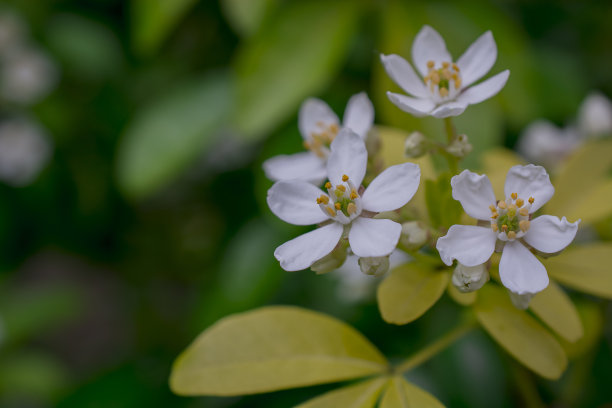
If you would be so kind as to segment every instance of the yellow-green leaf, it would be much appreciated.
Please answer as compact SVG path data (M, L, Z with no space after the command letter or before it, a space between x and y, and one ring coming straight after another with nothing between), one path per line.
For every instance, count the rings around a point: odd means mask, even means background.
M483 327L493 338L515 358L524 365L543 377L550 379L556 379L560 377L567 365L567 358L561 346L551 334L532 317L524 311L519 310L514 307L505 291L498 287L490 284L481 289L475 307L476 316Z
M584 335L577 341L572 344L561 339L561 344L570 360L574 360L578 359L591 350L599 344L604 326L604 320L601 305L585 300L578 300L576 305L579 315L584 327Z
M483 172L487 175L491 182L496 197L500 199L505 198L504 187L505 179L509 169L514 166L524 164L524 162L514 151L504 148L495 148L485 152L481 157Z
M572 221L581 219L583 223L588 224L601 220L612 213L612 180L602 180L590 190L586 191L579 190L575 195L580 196L580 200L565 213L557 214L565 216Z
M465 293L460 291L449 281L447 292L452 299L459 304L463 306L467 306L472 305L476 301L477 295L477 291L469 292Z
M545 265L549 275L564 285L587 293L606 298L612 298L612 244L608 243L597 243L581 246L571 247L563 252L558 256L550 258L545 261Z
M444 405L429 393L414 385L408 382L402 376L395 376L384 392L381 402L380 408L444 408Z
M299 308L284 306L274 306L234 315L224 318L203 332L176 360L171 374L170 383L173 392L182 395L214 395L225 396L251 394L351 379L386 372L388 364L382 354L362 335L351 327L329 316Z
M383 318L386 322L400 325L408 323L417 319L436 303L443 293L448 283L449 277L448 273L434 270L426 266L408 263L395 268L390 275L378 287L377 296L379 308Z
M543 291L535 295L530 302L530 309L547 325L554 331L569 342L574 342L581 338L583 334L582 322L574 305L567 294L554 282L550 282L548 287Z
M297 408L374 408L383 387L390 381L386 378L377 378L331 391L320 396L314 398L296 407Z

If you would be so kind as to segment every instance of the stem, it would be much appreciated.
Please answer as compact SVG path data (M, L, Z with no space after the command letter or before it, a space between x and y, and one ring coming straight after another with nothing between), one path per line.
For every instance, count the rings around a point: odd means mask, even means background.
M447 137L447 146L450 146L452 142L454 142L457 136L455 128L452 121L452 117L448 117L444 119L445 129ZM449 168L452 174L458 174L458 158L448 153L445 148L442 152L448 162Z
M418 366L436 355L471 331L477 325L471 320L470 322L458 326L435 341L408 358L402 363L396 367L394 371L399 374L406 372Z
M447 142L449 145L453 142L456 137L456 132L452 122L451 116L446 118L444 118L445 128L447 136Z

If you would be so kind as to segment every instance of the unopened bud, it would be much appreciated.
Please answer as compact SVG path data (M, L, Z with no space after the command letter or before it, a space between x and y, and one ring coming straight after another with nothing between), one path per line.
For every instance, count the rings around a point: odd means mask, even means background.
M460 263L458 263L452 275L452 283L460 292L466 293L475 291L481 288L489 279L489 274L484 264L471 267L466 266Z
M427 231L422 227L418 221L410 221L402 224L402 230L400 238L400 243L405 249L410 250L414 250L419 248L425 244L427 240Z
M511 291L508 291L511 300L514 306L519 309L524 310L528 308L529 304L530 301L535 294L531 293L527 293L520 295Z
M343 265L345 261L347 256L347 252L345 246L339 245L329 254L318 260L309 268L318 274L324 274L332 271L338 268Z
M361 270L364 274L369 275L376 276L380 276L386 273L389 269L389 256L385 256L381 257L367 257L359 258L358 262Z
M405 142L405 148L404 153L407 158L417 158L421 156L426 153L427 147L426 138L419 132L412 132L407 138Z
M462 135L457 136L453 142L447 147L446 151L454 156L461 158L464 157L472 151L472 145L470 144L467 136L462 134Z

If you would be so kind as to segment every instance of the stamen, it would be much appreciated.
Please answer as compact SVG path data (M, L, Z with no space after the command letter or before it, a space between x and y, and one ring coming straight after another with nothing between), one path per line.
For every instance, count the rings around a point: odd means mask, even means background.
M342 180L343 182L347 182L349 179L348 174L347 176L346 174L342 176Z
M514 200L517 200L518 196L519 195L515 192L511 194L511 198Z
M338 125L334 123L329 126L329 130L335 135L338 133L339 129Z
M500 200L498 204L498 208L502 209L506 209L507 207L507 205L505 201L504 200Z
M308 141L304 141L303 144L304 148L308 150L310 149L311 145Z
M433 69L435 64L433 60L429 60L427 63L428 70L429 69Z
M508 228L509 227L505 224L503 224L501 228L502 230L502 232L507 232Z
M492 212L496 212L496 207L494 205L490 205L489 207L491 211Z
M516 238L516 232L512 231L508 232L507 235L508 239L512 240Z
M328 204L329 200L329 197L326 195L320 195L322 196L318 198L318 203Z
M340 210L341 208L341 204L338 202L337 201L334 205L337 210Z
M341 191L344 192L346 191L346 187L343 185L338 185L337 184L336 189Z
M529 214L528 209L526 208L522 208L519 210L519 214L522 216L528 216Z
M454 83L455 89L459 89L460 88L462 83L461 80L462 79L457 79L453 81L455 82Z
M498 232L498 225L496 223L492 223L491 226L491 227L494 232Z
M514 204L510 204L508 207L508 214L510 217L514 217L516 216L516 212L517 208L516 207Z
M440 88L439 91L441 97L445 97L448 96L448 89L444 88Z
M354 190L352 190L350 195L350 199L353 200L355 200L358 196L357 192Z
M351 203L348 204L347 208L347 212L350 216L351 215L357 212L357 208L355 204L351 202Z
M516 200L516 204L518 208L521 208L524 204L524 200L520 198Z
M529 229L530 225L530 221L526 220L523 220L519 222L519 227L521 230L521 231L525 232Z
M452 66L453 70L457 71L458 73L460 70L456 63L453 63Z
M443 61L442 66L444 69L448 69L450 65L450 63L448 62L444 62Z
M326 182L325 187L327 189L331 189L332 186L330 182L328 182L330 181Z
M329 206L326 206L328 207L324 207L326 208L328 212L331 217L335 217L336 215L336 213L333 207Z
M534 200L535 201L533 197L530 197L528 200L529 203L532 204L533 204Z
M492 219L494 219L498 218L499 214L497 212L493 212L493 214L491 216Z

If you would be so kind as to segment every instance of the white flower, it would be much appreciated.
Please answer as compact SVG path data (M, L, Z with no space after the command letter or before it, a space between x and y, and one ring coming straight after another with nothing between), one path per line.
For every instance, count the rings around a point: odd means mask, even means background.
M32 104L37 102L46 96L53 88L57 81L58 73L55 65L48 55L41 50L28 46L22 47L14 47L2 57L2 69L0 69L0 93L3 99L14 103L23 104Z
M477 85L471 86L491 69L497 59L497 48L491 32L487 31L476 40L455 63L446 48L445 42L438 32L426 24L417 35L412 46L412 57L415 68L422 76L418 75L407 61L398 55L381 55L381 59L386 71L396 84L411 96L387 92L389 99L401 109L418 117L430 115L439 118L461 115L469 105L479 103L497 94L504 86L509 76L509 70L504 71Z
M295 271L305 269L331 252L343 237L347 238L353 253L360 257L377 257L389 255L397 245L402 229L400 224L387 219L377 219L371 218L375 213L394 210L404 206L412 197L418 188L420 177L420 168L414 163L405 163L389 167L374 179L363 193L360 193L360 185L366 172L367 154L364 141L355 133L348 129L342 129L331 145L331 151L327 164L327 176L329 180L325 185L328 194L323 193L319 188L303 180L277 181L268 192L267 202L273 213L286 222L297 225L305 225L326 223L321 227L287 242L276 249L274 255L280 262L282 268L288 271Z
M504 246L499 267L501 280L504 286L518 295L537 293L547 287L549 281L546 270L526 245L544 253L555 253L560 251L572 242L576 234L579 221L570 224L565 217L561 219L548 215L543 215L531 220L532 214L544 205L554 194L554 188L545 169L539 165L513 166L507 174L504 190L506 199L496 202L489 178L466 170L451 179L453 198L461 203L466 213L475 219L490 223L490 227L459 225L453 225L445 236L439 239L436 246L444 263L450 266L454 259L468 267L483 264L488 260L496 248L498 241Z
M578 116L578 128L581 134L587 137L595 137L605 135L610 135L612 132L612 104L609 99L599 92L591 92L585 99L580 106Z
M304 145L309 151L290 155L281 155L270 158L262 164L267 177L273 181L299 179L319 185L326 179L326 162L330 152L330 145L340 130L340 125L338 117L324 101L314 98L305 101L300 108L298 122L300 132L304 140ZM345 110L342 127L350 129L357 134L364 140L373 124L374 118L374 111L373 106L366 94L362 92L351 97Z

